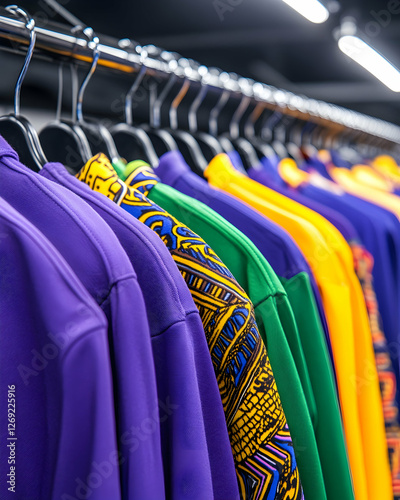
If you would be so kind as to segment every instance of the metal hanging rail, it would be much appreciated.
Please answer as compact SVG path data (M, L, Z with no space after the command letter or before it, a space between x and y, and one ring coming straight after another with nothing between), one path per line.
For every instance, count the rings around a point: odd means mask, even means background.
M209 69L204 66L196 65L174 53L164 51L153 46L147 46L145 60L138 50L131 49L126 39L121 40L101 35L99 47L100 53L98 66L113 71L128 74L136 72L144 61L147 74L162 79L167 79L174 74L177 78L189 80L194 86L207 85L209 90L220 91L227 90L238 97L246 95L256 102L265 104L266 108L275 109L301 119L314 121L319 124L339 130L352 130L396 144L400 144L400 127L385 121L321 101L297 95L271 86L214 69ZM45 26L37 25L35 55L51 60L64 60L85 64L91 63L94 54L82 32L76 33L65 25L47 22ZM3 12L0 16L0 48L18 51L29 44L29 33L23 21Z

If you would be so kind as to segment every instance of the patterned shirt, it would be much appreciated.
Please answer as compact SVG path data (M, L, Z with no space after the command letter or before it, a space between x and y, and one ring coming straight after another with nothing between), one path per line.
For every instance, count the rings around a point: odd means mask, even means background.
M147 198L143 193L148 191L148 179L137 177L134 189L120 180L107 158L101 154L91 159L76 176L94 190L104 194L156 232L168 248L184 279L200 312L220 392L232 448L241 498L259 500L300 500L304 498L290 434L267 353L257 328L252 303L227 268L211 248L197 235Z
M361 284L367 308L372 336L376 364L381 391L384 414L387 443L389 454L392 477L392 482L394 497L395 500L400 500L400 430L398 418L399 416L398 405L396 400L397 384L393 368L386 337L382 330L381 321L372 277L373 261L372 255L362 247L354 243L350 244L352 250L356 274ZM365 383L365 380L358 383Z

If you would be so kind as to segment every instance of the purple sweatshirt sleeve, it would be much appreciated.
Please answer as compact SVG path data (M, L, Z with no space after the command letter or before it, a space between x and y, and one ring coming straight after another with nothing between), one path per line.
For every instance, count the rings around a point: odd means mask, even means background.
M117 443L122 456L120 462L122 495L123 499L137 498L163 500L165 496L165 489L159 424L141 440L136 436L135 446L126 442L128 434L142 432L142 427L158 408L156 378L149 328L143 296L131 263L112 230L84 201L66 189L31 171L20 163L16 154L0 136L0 166L1 172L0 195L43 233L67 262L87 290L104 312L108 321L108 338L113 379L117 433Z
M81 498L90 491L91 500L121 499L119 469L112 461L117 449L110 361L107 338L107 323L103 314L55 248L27 221L0 197L0 361L1 385L0 392L3 411L8 400L8 415L5 410L0 414L1 440L8 452L1 452L0 472L3 479L0 498L40 499ZM15 471L15 494L11 493L12 480L6 484L5 477Z

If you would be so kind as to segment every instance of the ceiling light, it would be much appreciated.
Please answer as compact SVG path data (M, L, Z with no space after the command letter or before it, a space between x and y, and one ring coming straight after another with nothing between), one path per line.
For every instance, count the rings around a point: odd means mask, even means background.
M367 70L390 89L395 92L400 92L400 71L394 66L383 56L359 37L354 35L343 35L338 40L338 44L341 51Z
M317 24L325 22L329 17L329 13L328 9L317 0L282 0L287 4L310 21Z

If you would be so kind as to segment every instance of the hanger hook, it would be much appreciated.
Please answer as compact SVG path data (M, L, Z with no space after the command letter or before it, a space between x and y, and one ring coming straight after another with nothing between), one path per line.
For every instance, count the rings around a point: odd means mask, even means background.
M215 137L218 135L218 118L223 108L229 100L231 93L229 90L225 89L222 93L218 101L215 105L210 112L209 121L209 133Z
M254 138L255 136L255 125L257 121L262 114L265 109L265 104L261 102L259 102L255 107L250 115L246 121L244 128L244 133L245 137L250 138Z
M300 136L300 143L303 145L310 145L313 132L317 126L317 124L309 120L307 121L306 121L301 131Z
M20 116L20 96L22 84L31 61L35 46L36 38L35 24L35 20L29 16L27 12L20 8L16 5L10 5L6 7L6 10L12 14L23 17L26 22L26 27L30 32L30 40L29 45L24 64L20 73L15 87L14 96L14 112L15 116Z
M239 125L241 119L248 108L251 102L251 97L248 90L242 85L240 79L238 83L242 92L242 96L239 104L233 115L229 124L229 132L232 139L238 139L240 135L240 129Z
M56 117L56 121L59 122L61 121L62 106L63 96L63 86L64 82L63 69L63 62L60 62L58 69L58 91L57 100Z
M162 105L171 89L176 81L177 76L172 72L166 84L160 94L155 100L153 105L152 124L153 128L160 128L161 109Z
M282 120L284 116L283 110L286 104L285 102L285 92L277 89L276 88L272 96L274 103L275 107L274 111L266 120L264 124L261 129L260 133L261 137L264 141L269 142L273 139L273 134L274 130L279 124Z
M261 137L264 141L268 142L272 140L273 131L282 119L283 118L283 114L279 109L275 109L273 113L268 118L263 126L261 130Z
M130 127L133 123L132 110L132 105L133 97L137 91L146 73L147 69L145 62L147 58L148 53L145 47L141 47L137 46L135 51L140 52L140 69L137 76L127 94L125 100L125 121Z
M90 69L81 85L78 93L76 109L76 118L79 123L83 122L83 113L82 109L83 105L83 99L84 93L88 84L96 69L98 61L100 56L99 43L99 39L94 32L92 28L88 27L83 30L84 35L89 39L88 43L88 47L93 46L93 56L92 63Z
M272 91L270 87L266 85L255 82L252 87L252 91L255 99L259 101L256 105L246 121L244 125L244 133L245 137L251 139L256 137L255 127L256 123L263 114L267 107L267 103L271 101L272 97Z
M310 134L309 141L317 150L318 148L319 139L321 135L322 133L323 135L323 127L320 123L316 123L315 126Z
M190 87L190 83L186 76L183 81L182 85L178 93L172 102L170 107L169 114L170 125L171 129L176 130L178 127L177 112L178 106L179 106Z
M205 97L208 91L208 85L204 83L203 76L200 82L201 87L196 97L191 105L189 109L188 118L189 130L192 134L198 131L197 113L199 108Z
M239 124L240 120L251 102L251 98L249 96L243 95L240 100L240 102L231 119L229 126L229 130L230 136L234 139L239 138L240 134Z

